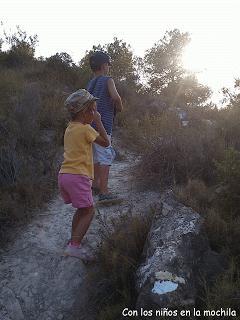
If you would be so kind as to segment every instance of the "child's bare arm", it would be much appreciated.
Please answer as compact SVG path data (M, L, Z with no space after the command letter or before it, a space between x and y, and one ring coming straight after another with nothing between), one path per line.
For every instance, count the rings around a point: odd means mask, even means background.
M113 79L111 77L108 81L108 89L110 96L112 99L114 103L115 107L118 112L121 112L123 109L122 101L120 96L117 90Z
M107 135L106 131L102 123L101 119L101 115L97 112L95 112L94 119L94 121L97 127L97 132L98 130L99 135L95 140L94 142L100 145L100 146L107 147L110 145L109 139Z

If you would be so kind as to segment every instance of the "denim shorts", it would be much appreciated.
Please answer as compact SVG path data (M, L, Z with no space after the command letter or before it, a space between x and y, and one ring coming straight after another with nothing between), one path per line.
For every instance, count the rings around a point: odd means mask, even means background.
M103 147L95 143L93 145L93 158L94 164L106 165L110 166L115 158L116 154L112 146L111 145L107 147ZM111 140L111 136L109 136L110 141Z

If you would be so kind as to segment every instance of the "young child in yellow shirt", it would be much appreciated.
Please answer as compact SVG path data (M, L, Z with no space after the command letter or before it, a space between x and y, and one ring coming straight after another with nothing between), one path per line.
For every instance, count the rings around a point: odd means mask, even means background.
M65 132L64 139L64 159L58 177L58 183L61 195L65 203L70 204L77 209L73 217L71 239L66 248L64 254L70 256L76 257L85 260L93 260L90 254L82 249L81 242L88 229L94 214L92 191L91 189L94 176L93 163L92 146L93 142L105 147L109 146L109 139L101 121L101 116L96 110L96 102L97 98L92 95L85 89L80 89L73 93L66 99L65 104L71 116L71 120ZM96 125L97 131L90 125L93 120Z

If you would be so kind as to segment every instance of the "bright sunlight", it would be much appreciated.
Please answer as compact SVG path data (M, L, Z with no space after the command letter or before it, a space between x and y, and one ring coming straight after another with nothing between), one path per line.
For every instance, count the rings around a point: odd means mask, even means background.
M240 73L239 56L240 44L236 38L236 32L237 28L236 23L237 19L236 14L236 7L228 6L226 2L225 5L218 6L218 19L210 19L209 15L213 16L213 10L205 12L204 19L198 19L199 29L194 33L194 37L190 31L191 41L184 51L182 59L184 67L188 70L195 73L200 81L210 86L214 90L221 88L223 85L232 87L234 78L238 78ZM230 14L232 19L228 19Z

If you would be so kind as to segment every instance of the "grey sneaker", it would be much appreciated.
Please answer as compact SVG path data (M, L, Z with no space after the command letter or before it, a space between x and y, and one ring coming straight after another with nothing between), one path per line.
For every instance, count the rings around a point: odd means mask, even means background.
M118 198L117 196L111 193L107 194L99 194L98 198L99 202L104 201L110 201L117 200Z
M100 194L98 198L98 202L97 200L96 205L112 205L121 203L123 200L124 199L120 198L116 195L110 193L108 194Z

